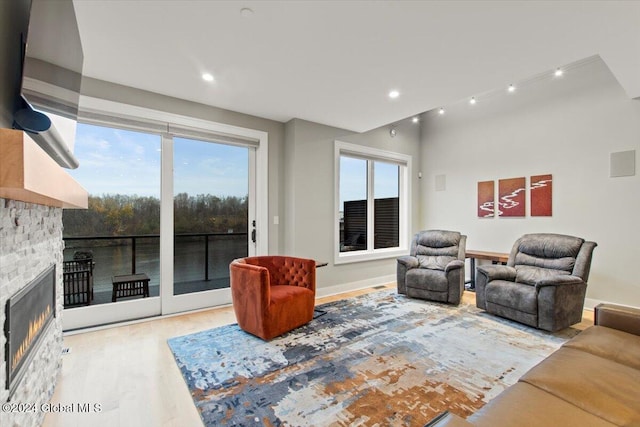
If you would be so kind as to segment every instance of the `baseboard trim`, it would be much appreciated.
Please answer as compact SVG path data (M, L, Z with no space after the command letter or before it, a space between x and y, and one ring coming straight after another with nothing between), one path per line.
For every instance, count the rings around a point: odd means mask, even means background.
M621 303L602 300L596 299L587 298L585 299L584 308L586 310L593 311L595 307L599 304L611 304L621 306L623 307L638 308L637 306L634 306L626 304L621 304Z
M593 311L595 306L604 301L589 298L585 298L584 305L584 310Z
M375 286L384 285L391 283L395 283L396 279L395 275L387 275L348 283L324 287L316 287L316 298L331 296L346 292L370 288Z

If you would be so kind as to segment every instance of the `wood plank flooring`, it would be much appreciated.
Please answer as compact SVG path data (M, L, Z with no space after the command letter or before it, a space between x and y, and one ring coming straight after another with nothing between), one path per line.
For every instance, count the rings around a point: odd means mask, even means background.
M201 426L202 422L166 341L170 337L188 334L236 322L232 307L224 307L87 332L64 335L64 345L72 350L63 357L63 365L51 404L100 404L100 413L50 413L46 415L43 427L109 427L174 426L178 427ZM318 304L381 290L377 287L318 299ZM593 324L593 313L586 310L583 320L577 327L583 329ZM475 304L475 294L465 291L463 303ZM387 285L382 289L395 289L395 283Z

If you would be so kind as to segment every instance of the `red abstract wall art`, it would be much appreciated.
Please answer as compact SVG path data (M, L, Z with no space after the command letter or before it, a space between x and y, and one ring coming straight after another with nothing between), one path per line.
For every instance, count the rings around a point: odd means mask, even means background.
M526 185L526 177L520 177L518 178L503 179L499 180L499 190L498 211L498 215L502 217L525 217Z
M530 181L531 214L531 216L552 216L552 174L548 174L544 175L531 176Z
M494 190L495 186L494 181L483 181L478 183L478 188L477 192L478 196L477 214L479 218L493 217L495 216L494 199Z

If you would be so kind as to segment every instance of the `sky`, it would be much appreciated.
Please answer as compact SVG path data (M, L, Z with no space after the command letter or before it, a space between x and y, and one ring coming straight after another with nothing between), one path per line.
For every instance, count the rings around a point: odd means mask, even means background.
M161 136L157 135L78 123L74 152L80 163L79 168L69 172L91 195L116 194L160 197ZM227 196L246 197L248 193L248 148L193 140L174 137L174 194L187 193L191 195L204 194ZM367 191L366 160L342 156L340 163L340 210L345 200L365 200ZM374 165L374 198L398 197L398 165L376 161Z
M198 141L175 137L174 142L174 194L185 192L189 194L210 194L220 196L229 196L246 197L248 193L248 178L249 148Z
M367 160L343 156L340 159L340 210L343 210L343 205L344 201L358 200L364 200L367 196ZM374 162L374 198L379 198L398 197L399 193L399 174L398 165L377 161Z
M156 135L78 123L74 152L80 163L80 167L69 172L91 195L119 194L160 197L161 136ZM174 194L185 192L191 195L204 194L244 197L248 194L248 148L192 140L175 137L174 142Z

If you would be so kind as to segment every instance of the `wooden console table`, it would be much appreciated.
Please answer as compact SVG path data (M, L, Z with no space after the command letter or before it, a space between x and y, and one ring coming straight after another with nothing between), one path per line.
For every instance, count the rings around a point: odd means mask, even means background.
M506 264L508 260L509 254L505 253L494 252L474 250L466 250L465 256L470 259L470 280L464 283L469 283L470 285L468 289L473 291L475 288L475 280L476 272L475 259L491 260L493 264Z

